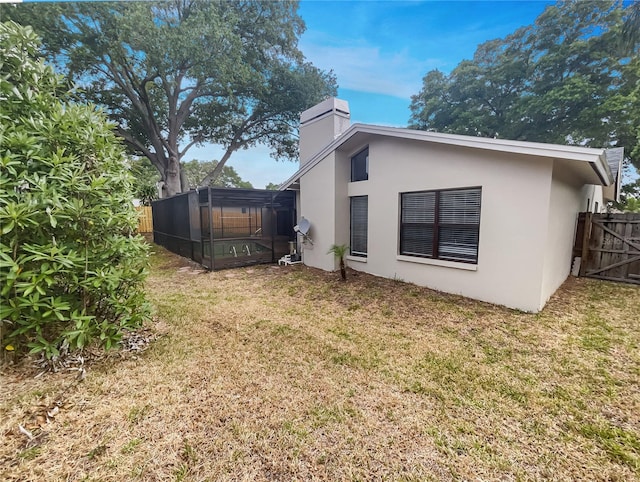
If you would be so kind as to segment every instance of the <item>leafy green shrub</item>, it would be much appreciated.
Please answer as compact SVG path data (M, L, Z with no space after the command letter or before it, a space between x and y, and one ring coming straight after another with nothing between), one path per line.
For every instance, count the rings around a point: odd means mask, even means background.
M157 191L157 187L153 185L147 184L138 184L134 192L134 196L138 198L143 206L151 206L152 201L158 198Z
M10 22L0 25L0 338L1 348L30 348L31 353L44 352L48 358L58 354L60 347L81 348L94 338L107 348L118 342L122 329L137 326L148 314L142 285L146 274L148 250L142 238L136 237L137 215L132 203L132 183L125 162L124 152L104 114L90 106L74 103L70 92L61 79L39 57L37 37L30 28Z

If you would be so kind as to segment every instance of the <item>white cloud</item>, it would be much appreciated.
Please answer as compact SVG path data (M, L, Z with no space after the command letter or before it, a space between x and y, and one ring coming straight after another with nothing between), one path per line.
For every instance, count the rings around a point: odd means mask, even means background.
M301 41L301 48L308 60L318 67L324 70L333 70L337 77L340 87L364 92L384 94L408 99L420 90L422 79L426 72L444 65L440 59L431 58L418 60L410 56L406 50L395 52L385 52L379 47L367 45L357 45L331 46L327 43L308 41Z

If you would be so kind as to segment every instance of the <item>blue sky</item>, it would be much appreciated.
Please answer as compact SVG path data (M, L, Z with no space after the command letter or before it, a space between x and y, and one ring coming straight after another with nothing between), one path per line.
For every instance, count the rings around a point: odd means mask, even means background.
M305 55L317 66L326 70L332 69L336 73L340 87L339 97L349 100L354 121L406 127L410 115L409 108L410 96L420 91L422 78L428 70L437 69L449 73L462 59L471 59L477 46L484 41L503 37L520 27L532 23L550 2L534 1L433 1L427 2L409 1L302 1L300 13L307 25L307 30L301 39L300 46Z
M349 101L352 121L394 126L406 126L409 119L410 96L419 92L423 76L429 71L436 68L448 74L461 60L471 58L477 46L485 41L506 36L521 26L531 24L550 2L536 1L339 1L302 0L299 12L308 27L298 44L308 60L322 69L335 71L339 86L339 97ZM297 170L297 163L275 161L269 155L268 149L259 147L233 154L228 162L244 178L260 189L270 182L281 183ZM222 151L212 146L191 149L184 160L194 158L205 160L220 158Z
M485 41L505 36L522 26L531 24L551 1L534 0L506 1L398 1L392 0L344 1L301 0L299 12L307 27L298 44L306 58L321 69L335 71L339 86L339 97L349 102L352 121L393 126L406 126L410 116L410 96L419 92L423 76L429 71L436 68L446 73L450 72L461 60L472 58L477 46ZM264 188L269 182L280 183L297 171L297 163L274 161L266 147L259 147L234 153L227 163L235 168L243 179L251 182L255 188ZM219 159L224 151L217 146L209 145L191 148L184 157L185 162L192 159L207 160Z

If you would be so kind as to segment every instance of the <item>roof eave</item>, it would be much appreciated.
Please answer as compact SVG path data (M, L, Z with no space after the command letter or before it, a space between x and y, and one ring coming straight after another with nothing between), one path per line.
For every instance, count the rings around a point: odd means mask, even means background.
M439 133L357 123L352 125L343 133L314 156L292 176L279 186L279 190L286 190L303 176L332 151L358 133L386 136L423 141L456 146L503 152L508 152L531 156L587 162L591 164L603 185L609 185L615 181L607 164L605 150L581 147L486 138Z
M343 142L350 138L358 126L362 126L364 124L352 124L349 128L321 150L321 151L316 154L295 173L288 179L281 184L278 189L283 190L289 189L294 182L299 181L301 177L331 152L339 146Z

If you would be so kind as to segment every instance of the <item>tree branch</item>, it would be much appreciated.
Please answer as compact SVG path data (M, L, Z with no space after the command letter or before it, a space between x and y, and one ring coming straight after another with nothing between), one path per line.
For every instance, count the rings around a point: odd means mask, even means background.
M147 132L156 152L159 153L166 151L170 156L175 149L172 149L170 143L165 139L159 126L148 95L146 87L146 81L144 84L136 83L135 75L125 63L122 67L139 101L137 105L146 127Z
M177 112L176 119L176 126L178 130L180 130L185 121L193 103L196 99L202 95L201 90L200 90L202 86L201 82L198 82L180 105Z
M146 157L147 157L158 170L161 171L161 175L164 177L163 171L163 167L158 159L158 155L151 151L138 140L133 137L123 129L118 127L117 130L118 135L127 143L131 145L135 149L140 151Z
M203 141L203 139L199 137L197 137L187 144L183 150L179 152L179 158L182 158L190 148L199 143Z
M217 179L220 175L226 163L230 157L232 153L244 145L244 143L237 144L232 144L228 147L226 151L214 169L214 170L205 176L201 183L202 186L207 186L213 181Z
M154 118L153 114L148 103L145 104L141 98L139 90L137 89L133 80L132 75L124 65L122 66L126 75L124 79L119 70L109 61L103 56L103 62L111 73L110 77L119 85L123 92L132 103L134 108L140 113L143 122L149 135L149 139L158 155L163 150L162 137Z
M122 128L118 127L117 130L118 135L126 142L136 149L140 151L148 158L154 154L138 140L134 138Z
M207 186L213 180L217 179L222 171L223 168L233 152L234 152L247 143L240 139L249 120L247 118L235 131L234 136L224 154L216 166L214 170L205 177L202 182L202 186Z

